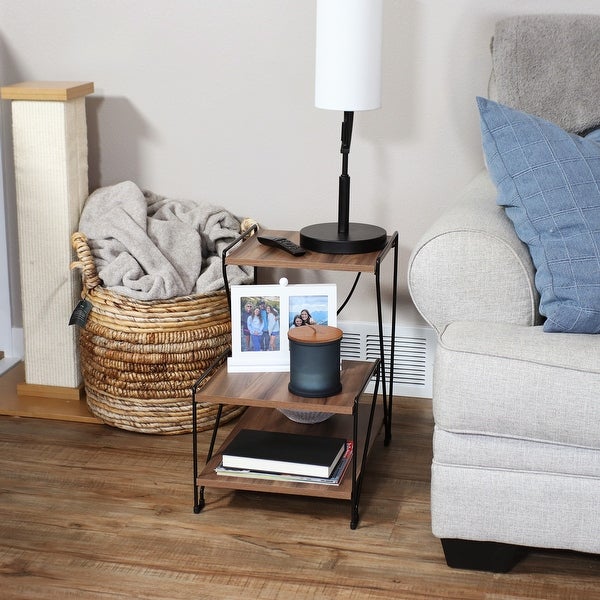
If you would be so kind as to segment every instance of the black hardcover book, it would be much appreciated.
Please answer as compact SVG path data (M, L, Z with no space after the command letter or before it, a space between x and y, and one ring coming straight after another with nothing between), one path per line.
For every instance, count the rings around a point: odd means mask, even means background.
M345 451L346 440L342 438L294 434L259 430L242 429L223 451L223 467L320 477L329 477Z

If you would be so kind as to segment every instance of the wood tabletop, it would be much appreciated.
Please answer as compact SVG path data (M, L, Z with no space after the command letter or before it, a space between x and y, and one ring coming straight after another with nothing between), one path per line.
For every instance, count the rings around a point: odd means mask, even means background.
M388 236L388 242L382 250L369 253L359 254L336 255L307 250L303 256L293 256L283 250L263 245L259 243L256 236L251 236L230 251L225 260L226 265L244 265L258 267L268 267L294 269L341 271L352 272L375 272L378 258L382 259L390 249L395 236ZM260 230L259 235L282 237L287 238L299 245L299 232L283 230Z
M377 362L343 360L341 376L342 390L340 394L325 398L306 398L295 395L288 391L289 372L229 373L225 365L197 392L197 401L227 404L314 411L324 411L339 414L352 414L355 400L376 369Z

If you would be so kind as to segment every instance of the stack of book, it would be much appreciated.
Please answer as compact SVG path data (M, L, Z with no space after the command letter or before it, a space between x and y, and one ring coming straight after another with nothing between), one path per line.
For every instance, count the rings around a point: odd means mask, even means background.
M265 479L271 480L332 485L339 485L352 459L352 442L340 438L295 434L258 430L242 429L223 451L222 462L215 470L218 475Z

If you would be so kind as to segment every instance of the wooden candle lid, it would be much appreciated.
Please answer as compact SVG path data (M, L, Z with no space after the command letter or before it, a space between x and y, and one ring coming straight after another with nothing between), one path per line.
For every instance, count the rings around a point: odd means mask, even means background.
M304 344L313 344L317 345L330 343L341 339L343 335L343 331L336 327L321 325L306 325L293 328L288 331L288 337L291 341Z

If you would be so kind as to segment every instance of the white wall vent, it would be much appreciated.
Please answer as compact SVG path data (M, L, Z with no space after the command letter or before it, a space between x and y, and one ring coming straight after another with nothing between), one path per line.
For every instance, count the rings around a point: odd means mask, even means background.
M406 396L432 398L432 379L436 340L435 332L432 328L424 326L416 326L396 325L394 360L394 379L393 392L394 396ZM344 333L341 345L341 358L353 360L373 360L379 357L380 353L378 327L377 323L371 322L339 321L338 326ZM384 324L384 353L386 365L390 365L391 347L391 326ZM366 389L371 392L374 388L374 380ZM389 377L389 367L386 367L386 377Z

